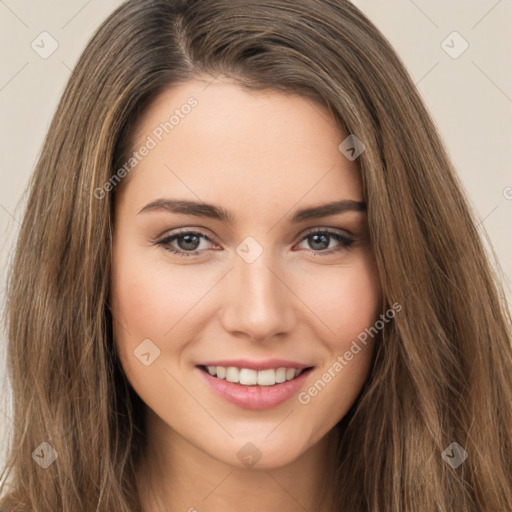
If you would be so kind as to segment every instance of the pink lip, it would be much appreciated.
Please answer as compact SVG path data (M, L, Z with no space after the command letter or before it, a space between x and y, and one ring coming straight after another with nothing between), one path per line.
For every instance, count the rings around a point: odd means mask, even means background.
M280 359L271 359L259 361L252 361L244 359L238 359L236 360L227 360L203 362L198 363L198 366L214 366L229 367L244 368L256 370L275 369L283 367L286 368L304 369L314 365L301 364L297 362Z
M312 368L304 371L295 379L271 386L262 386L256 385L248 386L229 382L224 379L220 379L212 376L204 370L197 368L199 372L214 391L216 393L227 401L243 409L256 410L270 409L284 403L298 392L311 372ZM246 368L248 366L231 364L228 366L235 366ZM282 367L285 365L279 365L271 367ZM225 366L219 363L218 366Z

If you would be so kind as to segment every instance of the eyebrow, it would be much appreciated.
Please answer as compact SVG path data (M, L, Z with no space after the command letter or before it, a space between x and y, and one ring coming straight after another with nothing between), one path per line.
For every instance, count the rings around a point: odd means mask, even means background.
M234 219L232 213L219 206L207 203L185 200L158 199L149 203L140 210L138 214L154 211L168 211L173 213L210 218L227 223L233 223ZM342 200L302 209L296 211L290 221L294 224L302 222L306 220L323 218L324 217L351 211L366 212L366 203L361 201L349 200Z

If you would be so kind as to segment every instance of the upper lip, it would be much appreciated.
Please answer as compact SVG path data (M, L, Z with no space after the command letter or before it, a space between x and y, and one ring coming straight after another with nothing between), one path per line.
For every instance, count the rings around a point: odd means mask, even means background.
M283 367L288 368L302 369L311 367L312 365L303 364L298 362L287 360L274 358L260 361L243 359L211 361L203 362L199 363L198 366L215 366L228 367L245 368L260 371L258 370L274 369Z

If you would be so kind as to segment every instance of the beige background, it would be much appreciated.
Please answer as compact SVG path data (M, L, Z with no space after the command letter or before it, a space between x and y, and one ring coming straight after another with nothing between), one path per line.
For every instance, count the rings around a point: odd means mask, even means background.
M479 219L481 230L488 233L504 273L502 277L509 297L512 272L512 122L512 101L511 40L512 0L394 0L390 1L358 0L354 1L382 31L398 51L425 101L443 137ZM43 2L24 0L0 0L0 108L2 121L0 130L0 231L2 238L0 253L0 300L3 304L6 265L11 255L23 208L20 198L37 158L47 128L71 70L92 32L120 2L115 0L47 0ZM39 36L47 31L59 46L54 53L44 60L32 47L46 37L45 49L50 49L50 36ZM0 402L0 446L12 424L9 418L9 404ZM0 337L0 396L6 396L4 342ZM453 59L467 44L469 48Z

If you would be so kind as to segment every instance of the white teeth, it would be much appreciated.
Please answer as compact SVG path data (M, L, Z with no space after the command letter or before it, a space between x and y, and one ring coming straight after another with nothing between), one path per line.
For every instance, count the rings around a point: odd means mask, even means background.
M258 385L270 386L275 384L275 377L276 371L272 369L266 369L268 370L263 370L258 372ZM295 375L295 371L293 369L294 373Z
M286 369L284 368L280 368L276 370L275 381L277 383L281 383L286 382Z
M226 375L225 377L228 382L232 382L236 383L239 382L239 372L238 368L234 367L228 367L226 370Z
M303 369L286 368L282 367L275 369L269 369L258 371L246 368L227 367L215 366L206 366L207 370L210 375L215 376L220 379L224 379L229 382L245 385L251 385L270 386L286 382L295 378L302 373Z
M290 380L294 378L296 373L295 369L291 368L287 368L289 369L286 369L286 380Z
M254 370L250 369L242 368L239 372L239 382L240 384L249 385L256 385L258 382L258 372Z

